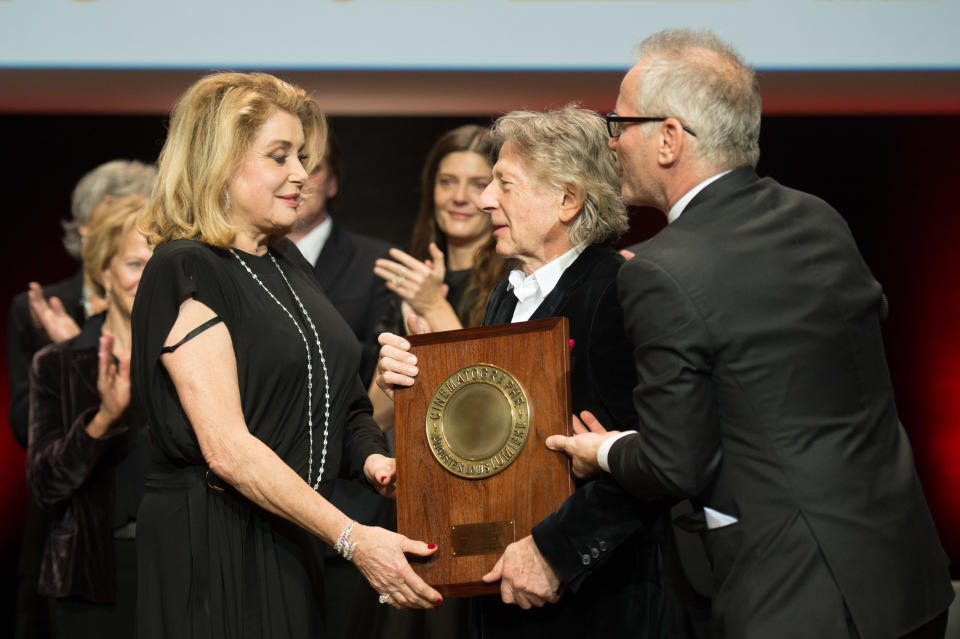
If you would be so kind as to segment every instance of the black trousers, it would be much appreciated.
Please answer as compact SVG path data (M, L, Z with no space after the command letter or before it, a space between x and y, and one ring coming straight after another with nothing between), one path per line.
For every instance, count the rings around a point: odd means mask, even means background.
M34 500L28 496L20 547L20 557L18 565L18 583L16 613L16 628L14 638L19 639L51 639L48 608L51 602L48 598L37 594L39 572L42 554L47 537L50 515L35 504Z
M117 591L115 601L110 604L94 603L78 597L58 598L52 599L51 612L51 630L53 639L132 639L135 635L137 581L136 580L136 558L135 541L131 539L115 539L113 543L116 559Z

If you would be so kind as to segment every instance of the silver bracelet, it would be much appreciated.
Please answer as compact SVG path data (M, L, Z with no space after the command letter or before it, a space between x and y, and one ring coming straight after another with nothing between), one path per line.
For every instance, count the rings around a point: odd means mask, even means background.
M334 549L340 556L349 561L352 559L356 546L356 542L351 541L350 536L352 532L355 522L351 521L341 532L335 544Z

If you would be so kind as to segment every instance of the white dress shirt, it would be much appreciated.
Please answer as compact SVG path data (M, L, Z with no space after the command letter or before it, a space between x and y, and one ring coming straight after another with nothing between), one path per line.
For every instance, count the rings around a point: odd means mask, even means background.
M709 177L695 186L682 196L671 208L667 216L668 224L673 222L678 219L689 203L696 195L710 184L731 171L727 170Z
M517 298L518 302L510 323L520 322L528 320L546 297L555 287L563 273L577 258L585 250L586 244L580 243L562 255L536 270L528 276L520 270L513 270L509 275L509 288Z
M295 242L296 246L311 265L315 266L319 256L332 230L332 219L328 214L321 223L315 227L299 240Z

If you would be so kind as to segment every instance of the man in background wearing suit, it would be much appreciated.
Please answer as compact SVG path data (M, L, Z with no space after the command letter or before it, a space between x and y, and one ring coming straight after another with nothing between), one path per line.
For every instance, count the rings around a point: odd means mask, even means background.
M575 438L551 437L547 446L570 453L579 476L606 471L639 499L691 498L698 509L682 525L700 532L711 561L716 591L713 611L726 638L850 637L854 638L943 637L952 592L945 557L916 474L910 446L898 420L880 332L881 293L841 216L823 201L756 175L761 99L756 77L731 48L710 33L667 30L642 42L640 61L624 76L614 114L607 116L611 145L619 159L626 202L657 207L670 222L621 269L617 282L628 336L633 344L638 381L633 397L641 425L637 432L609 433L588 413Z
M308 261L313 265L318 282L330 301L354 332L363 349L360 372L365 387L369 387L376 367L379 348L377 336L382 328L379 324L389 310L391 293L387 289L383 280L373 274L373 266L377 258L388 258L389 244L383 241L344 230L332 219L328 209L338 193L343 172L342 155L336 139L330 131L323 159L304 184L297 222L287 237L295 243Z

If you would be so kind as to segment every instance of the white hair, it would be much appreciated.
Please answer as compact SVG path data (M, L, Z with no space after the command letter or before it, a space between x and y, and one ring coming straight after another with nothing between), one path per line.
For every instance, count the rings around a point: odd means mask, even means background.
M81 238L79 234L79 227L87 224L92 212L105 196L120 197L137 194L141 194L147 197L151 195L156 178L156 167L136 160L113 160L100 165L82 177L74 188L71 204L72 219L62 221L64 232L63 245L69 254L79 259L81 255Z
M628 228L628 218L620 195L621 187L614 156L608 147L609 138L603 118L593 112L570 104L561 109L546 112L514 111L499 118L493 126L493 131L501 143L509 141L515 146L524 163L536 179L559 188L572 188L583 197L583 207L569 228L568 237L572 244L584 243L591 244L613 241Z
M681 30L664 30L647 38L638 45L639 58L648 63L634 101L638 112L645 116L658 117L675 117L694 132L703 159L718 169L726 169L744 165L755 166L759 158L759 137L761 118L761 99L758 80L753 69L746 65L735 50L710 31Z

